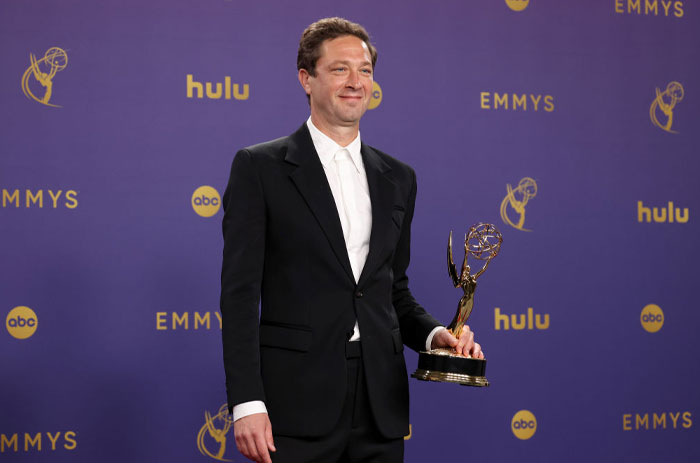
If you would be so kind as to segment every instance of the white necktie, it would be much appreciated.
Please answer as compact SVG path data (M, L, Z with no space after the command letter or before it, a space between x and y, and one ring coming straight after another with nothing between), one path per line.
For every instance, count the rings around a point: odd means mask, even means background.
M350 215L352 215L352 205L354 190L355 186L352 181L352 169L354 169L349 153L346 149L341 149L336 154L334 158L334 163L341 195L340 202L339 214L346 244L349 248L349 240L351 233L351 228Z
M357 283L366 259L366 254L354 252L367 244L366 228L368 224L362 223L362 218L366 211L359 211L360 202L358 197L363 191L358 171L353 162L347 149L342 149L335 153L334 162L341 195L340 201L337 201L339 215L354 277Z

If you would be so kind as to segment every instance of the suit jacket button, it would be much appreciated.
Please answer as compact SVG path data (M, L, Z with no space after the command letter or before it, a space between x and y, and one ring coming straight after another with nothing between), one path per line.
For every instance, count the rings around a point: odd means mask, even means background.
M356 297L359 298L363 297L363 293L362 291L359 291L356 293Z

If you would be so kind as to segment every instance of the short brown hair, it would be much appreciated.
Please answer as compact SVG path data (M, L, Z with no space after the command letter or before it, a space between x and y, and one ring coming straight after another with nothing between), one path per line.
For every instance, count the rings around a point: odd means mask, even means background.
M350 35L358 37L365 42L371 54L372 65L373 69L377 60L377 50L370 42L369 36L364 27L358 24L339 17L333 17L319 20L308 26L304 31L301 38L298 51L297 62L297 70L305 69L312 76L316 75L315 67L317 62L320 57L320 49L321 45L325 40L334 39L341 36Z

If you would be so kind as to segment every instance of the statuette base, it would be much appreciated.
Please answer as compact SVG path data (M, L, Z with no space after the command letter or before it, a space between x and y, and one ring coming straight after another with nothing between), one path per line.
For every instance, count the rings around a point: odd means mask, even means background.
M433 349L433 350L419 353L419 357L418 368L411 376L420 380L457 383L462 385L478 387L485 387L491 385L485 376L486 360L467 357L456 354L455 350L447 349Z

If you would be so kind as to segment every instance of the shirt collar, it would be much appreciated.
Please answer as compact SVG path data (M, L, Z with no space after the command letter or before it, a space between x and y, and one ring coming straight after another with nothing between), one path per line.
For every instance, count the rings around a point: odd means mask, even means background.
M354 165L359 172L364 171L361 154L361 140L359 130L357 136L350 144L345 147L340 146L333 140L318 129L312 122L310 116L307 121L307 125L315 148L319 156L321 163L325 167L333 160L336 153L341 149L345 148L349 153Z

